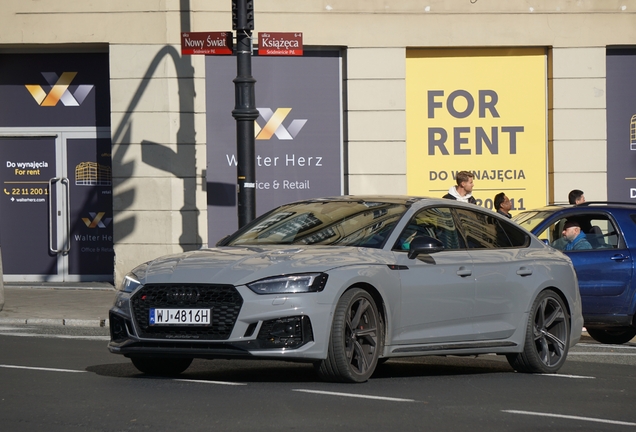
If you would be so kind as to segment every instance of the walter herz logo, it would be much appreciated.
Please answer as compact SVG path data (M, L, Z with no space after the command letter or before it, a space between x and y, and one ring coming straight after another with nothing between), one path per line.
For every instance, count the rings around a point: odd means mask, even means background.
M59 76L54 72L42 72L41 74L48 85L32 84L24 85L36 102L41 106L55 106L60 102L65 106L79 106L83 102L94 86L92 85L71 85L78 72L64 72Z
M89 228L105 228L109 225L113 218L105 218L105 212L89 212L89 218L85 217L81 218L85 225Z
M261 117L265 120L266 124L261 128L257 120L255 123L255 140L269 140L274 134L280 140L293 140L304 126L307 121L306 119L295 119L290 122L286 128L283 123L293 108L278 108L275 112L269 108L257 108Z

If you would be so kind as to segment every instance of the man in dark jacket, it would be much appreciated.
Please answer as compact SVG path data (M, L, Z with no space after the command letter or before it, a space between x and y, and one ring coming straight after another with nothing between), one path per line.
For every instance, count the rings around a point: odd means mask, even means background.
M494 202L494 207L496 212L508 218L512 218L512 215L508 212L512 209L512 204L508 197L506 196L504 192L495 195Z
M473 179L474 175L470 172L466 171L457 172L455 177L457 185L450 188L447 194L442 197L446 199L451 199L469 203L476 204L476 199L472 196L473 184Z

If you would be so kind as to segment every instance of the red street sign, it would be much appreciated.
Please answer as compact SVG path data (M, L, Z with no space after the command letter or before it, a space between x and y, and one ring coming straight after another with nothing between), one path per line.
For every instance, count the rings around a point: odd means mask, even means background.
M302 33L280 33L258 33L259 45L258 52L260 56L268 55L273 56L303 56L303 46Z
M201 54L208 55L225 55L232 54L232 32L187 32L181 33L181 55Z

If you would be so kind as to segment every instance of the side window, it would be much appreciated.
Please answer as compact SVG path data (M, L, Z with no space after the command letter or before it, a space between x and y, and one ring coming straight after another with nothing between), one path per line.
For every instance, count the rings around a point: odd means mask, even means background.
M457 231L450 208L428 208L420 211L411 219L400 235L393 249L402 250L409 250L410 243L415 236L423 235L435 238L444 244L446 249L463 249L464 245Z
M619 240L618 233L613 222L606 215L600 214L578 214L565 218L561 218L550 225L544 232L539 235L539 238L547 238L551 246L560 250L568 250L577 251L581 250L614 249L618 248Z
M454 209L457 213L460 224L461 230L465 235L468 248L473 249L506 248L524 246L527 242L525 234L507 223L499 221L496 217L485 213L472 211L463 209Z
M499 220L495 221L500 224L502 230L506 235L511 244L512 247L527 247L530 243L530 239L528 235L524 232L513 225Z

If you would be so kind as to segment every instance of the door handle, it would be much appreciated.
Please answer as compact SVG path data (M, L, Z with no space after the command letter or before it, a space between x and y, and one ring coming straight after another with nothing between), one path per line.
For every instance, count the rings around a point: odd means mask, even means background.
M48 192L49 200L49 248L52 253L68 253L70 249L70 184L68 178L64 177L54 177L49 180L49 188ZM53 209L53 197L55 196L52 192L53 184L58 182L65 186L66 196L66 206L65 210L66 216L65 221L65 231L63 240L66 246L62 249L56 249L57 245L53 245L54 228L53 221L57 218Z
M469 276L472 274L472 270L463 266L462 266L458 269L457 274L459 276L464 277Z
M622 254L618 254L613 256L609 259L616 261L622 261L628 258Z
M522 267L517 270L516 274L520 276L527 276L532 275L533 271L531 268L523 267Z

